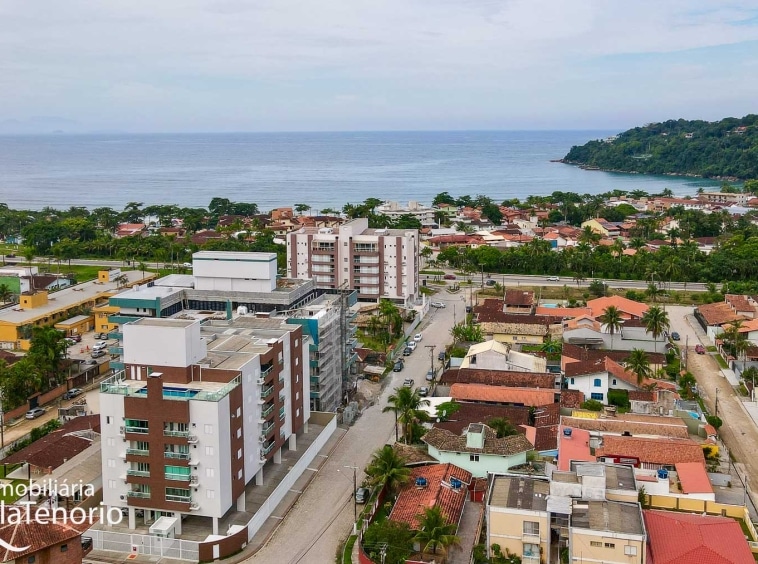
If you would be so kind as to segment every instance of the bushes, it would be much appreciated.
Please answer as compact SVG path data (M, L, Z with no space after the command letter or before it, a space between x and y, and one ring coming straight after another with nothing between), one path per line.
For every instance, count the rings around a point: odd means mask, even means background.
M603 403L597 400L590 399L580 404L580 408L591 411L601 411L603 408Z
M610 389L608 392L608 404L623 408L630 408L630 403L628 397L628 391L619 389Z
M720 417L713 415L706 415L706 419L707 423L713 426L717 430L721 427L723 423Z

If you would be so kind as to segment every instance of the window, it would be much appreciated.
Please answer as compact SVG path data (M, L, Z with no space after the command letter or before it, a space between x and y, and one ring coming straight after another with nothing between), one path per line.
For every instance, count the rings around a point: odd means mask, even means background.
M474 462L478 462L479 460L479 455L477 454L471 454L470 457L470 461Z
M237 454L237 458L238 460L242 458L242 449L238 449Z
M575 379L572 377L570 380L570 384L573 385L575 384Z
M624 554L628 556L636 556L637 554L637 546L627 545L624 548Z
M606 548L615 549L615 543L605 543L604 547Z
M112 447L115 446L115 440L113 437L109 437L106 441L107 445Z
M538 544L524 543L523 546L523 557L540 557L540 548Z
M539 522L523 521L523 534L528 535L539 536Z
M106 424L111 424L112 422L112 416L106 416Z
M34 555L32 555L27 558L27 562L28 564L32 564L36 562L36 556Z
M206 473L206 477L211 478L213 478L215 475L215 469L213 468L207 468L205 469Z
M595 387L601 387L602 385L601 379L600 378L596 378L595 380L594 378L593 385Z
M116 468L115 459L112 459L112 458L107 460L107 467L110 468Z
M68 545L66 544L62 544L60 547L60 551L63 552L67 552L68 550Z
M210 435L214 434L213 433L213 426L209 424L205 424L204 427L204 433Z
M591 399L601 401L603 401L604 398L602 393L591 393Z
M593 547L602 547L603 545L603 543L598 541L590 541L590 546Z
M470 358L470 364L476 364L476 355L472 355Z
M108 481L108 485L109 489L114 489L117 487L116 484L116 480L110 479Z
M617 385L617 380L614 378L612 381L613 386L614 385Z
M215 499L215 490L206 490L206 497L209 499Z
M210 446L206 446L205 448L205 452L206 456L214 456L214 447Z

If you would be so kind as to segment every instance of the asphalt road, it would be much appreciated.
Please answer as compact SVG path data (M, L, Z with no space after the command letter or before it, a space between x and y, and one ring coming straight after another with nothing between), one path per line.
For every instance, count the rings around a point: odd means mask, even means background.
M426 384L425 377L430 365L430 351L426 345L436 345L434 365L439 366L436 356L441 346L451 342L450 330L453 324L453 303L461 315L461 296L441 292L435 296L435 301L442 301L447 304L446 308L432 309L420 326L423 338L415 352L406 359L404 371L391 374L392 382L383 391L377 403L366 410L349 430L285 518L279 528L266 545L247 561L264 563L275 562L294 564L302 564L333 562L338 548L352 531L354 514L352 498L353 474L352 466L358 466L358 484L364 477L363 470L374 452L385 444L395 442L394 414L381 412L387 401L387 397L407 378L412 378L417 386Z

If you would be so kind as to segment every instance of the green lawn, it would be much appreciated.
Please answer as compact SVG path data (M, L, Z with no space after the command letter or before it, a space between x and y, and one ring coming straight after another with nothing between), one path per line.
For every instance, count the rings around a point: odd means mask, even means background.
M19 480L12 480L10 484L3 484L3 487L0 488L0 502L4 502L4 504L9 505L15 502L19 497L16 493L19 484L28 484L27 480Z

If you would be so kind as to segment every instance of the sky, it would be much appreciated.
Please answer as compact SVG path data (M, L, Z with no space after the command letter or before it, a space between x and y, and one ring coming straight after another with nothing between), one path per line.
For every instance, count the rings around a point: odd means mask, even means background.
M758 2L752 0L312 0L3 0L0 4L0 131L112 131L135 132L426 130L487 129L622 129L645 123L679 118L712 120L758 112Z

